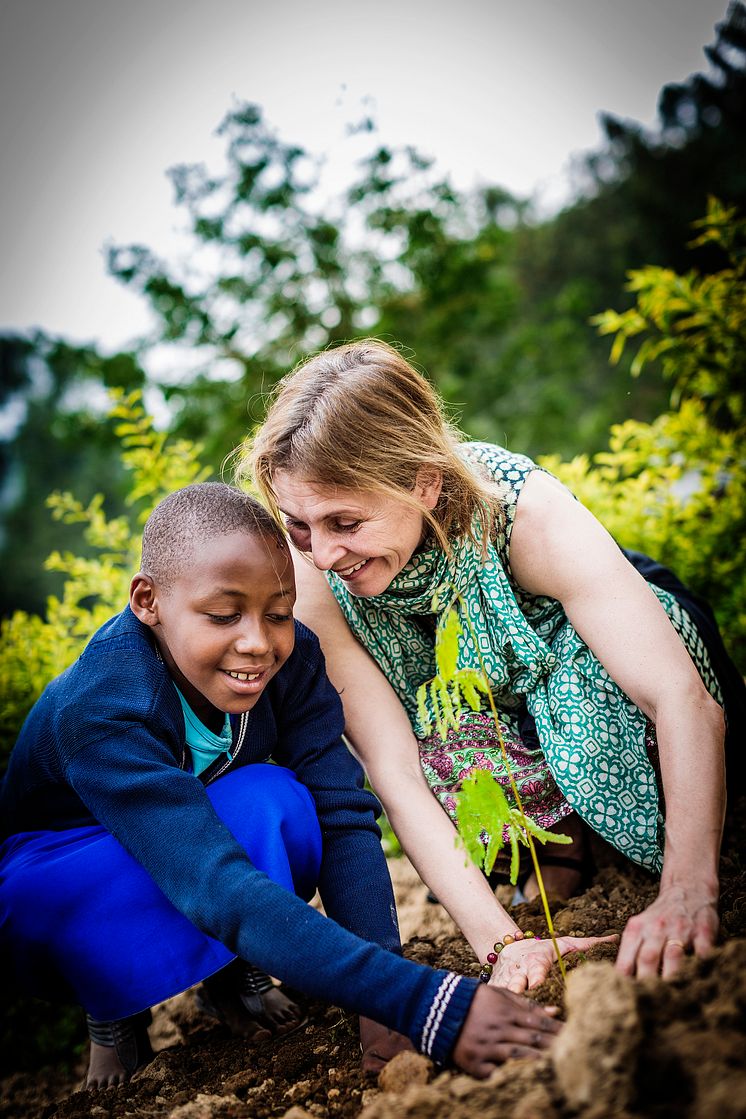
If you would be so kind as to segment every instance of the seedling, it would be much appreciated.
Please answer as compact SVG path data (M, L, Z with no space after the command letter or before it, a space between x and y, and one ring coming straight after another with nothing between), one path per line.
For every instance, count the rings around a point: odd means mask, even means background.
M442 739L446 739L449 730L458 731L466 703L475 713L482 708L481 696L487 697L515 806L511 807L500 785L487 771L480 771L465 780L457 797L457 816L459 836L469 856L489 875L500 850L507 840L511 847L510 882L516 885L519 866L519 843L529 848L546 922L563 979L567 973L558 945L534 841L570 844L571 837L544 830L525 813L505 745L488 675L471 622L466 611L462 611L479 661L479 668L458 668L459 643L464 631L458 609L462 598L456 591L438 621L435 644L436 675L418 689L417 699L420 722L425 733L432 733L433 721ZM441 588L433 598L433 610L438 611L440 599L448 588ZM433 719L427 707L428 696L431 702Z

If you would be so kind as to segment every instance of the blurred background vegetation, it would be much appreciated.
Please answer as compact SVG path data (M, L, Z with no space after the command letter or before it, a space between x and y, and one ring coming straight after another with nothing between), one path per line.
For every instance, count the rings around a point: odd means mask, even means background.
M644 376L630 376L634 347L611 366L607 337L615 321L590 321L607 307L622 315L636 304L629 271L651 265L704 277L722 273L738 247L716 236L693 239L692 223L704 215L711 194L727 205L746 211L746 7L733 2L706 52L711 70L662 89L655 131L605 115L605 145L578 165L578 198L552 219L538 221L527 203L494 185L461 194L413 149L393 150L379 144L373 121L363 120L353 130L370 132L370 152L342 197L319 192L319 159L276 136L257 105L239 104L228 113L218 131L225 143L225 166L215 175L201 165L171 169L175 203L187 218L192 241L188 259L162 261L143 244L109 247L109 268L122 282L142 295L154 313L155 328L125 353L107 354L42 333L0 336L0 563L0 615L44 613L49 594L62 595L65 572L44 560L54 550L93 555L81 518L52 519L44 504L51 490L71 491L83 506L103 490L109 517L123 512L130 482L107 414L110 390L143 390L147 407L174 439L199 440L201 461L212 474L263 414L264 398L273 383L309 351L370 333L403 343L440 388L468 433L553 462L605 452L611 424L652 421L667 409L680 351L643 350ZM677 460L686 485L659 470L656 502L680 498L703 464L685 462L692 448ZM701 355L694 344L687 383L675 400L726 391L696 373ZM641 541L662 560L681 561L680 549L644 532ZM743 416L725 406L708 417L721 430L737 428ZM618 515L610 526L627 543L642 536ZM712 594L713 588L696 567L679 572ZM733 394L744 392L731 354L727 362ZM718 534L717 548L735 555L736 535ZM735 467L718 465L721 489ZM572 480L600 460L571 469ZM632 474L629 456L620 478ZM739 354L738 326L731 350Z
M554 218L539 221L527 202L495 186L461 194L413 149L393 150L380 143L372 120L354 127L369 133L370 149L355 180L339 198L319 190L319 160L276 136L257 105L239 104L222 121L225 166L215 175L200 165L172 169L175 203L188 218L192 246L187 260L160 260L143 244L111 247L109 269L151 306L156 326L127 353L107 354L42 333L0 336L0 612L4 617L0 659L0 769L26 711L46 682L72 660L92 629L124 603L129 573L137 563L139 524L161 495L198 477L218 476L225 458L262 417L265 396L276 381L307 352L365 334L400 342L441 389L465 431L543 459L598 514L622 544L650 552L711 599L736 657L746 668L746 486L743 394L746 383L746 159L746 7L734 2L707 52L712 71L662 89L655 131L606 115L604 145L578 165L578 197ZM66 1050L68 1033L15 1045L12 1019L3 1040L5 1059L14 1067Z

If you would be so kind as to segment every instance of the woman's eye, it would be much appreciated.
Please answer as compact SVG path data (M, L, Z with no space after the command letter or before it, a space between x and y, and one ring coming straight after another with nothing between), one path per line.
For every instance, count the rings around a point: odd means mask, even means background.
M344 521L338 520L335 526L339 531L346 532L354 532L361 526L362 522L361 520L353 521Z
M309 534L308 526L303 523L286 520L285 525L286 529L291 540L295 543L307 539Z

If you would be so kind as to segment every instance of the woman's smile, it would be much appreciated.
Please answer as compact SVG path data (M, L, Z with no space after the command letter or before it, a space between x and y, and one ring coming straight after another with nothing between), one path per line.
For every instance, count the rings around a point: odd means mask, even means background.
M334 569L336 574L347 581L353 580L360 571L371 562L369 559L367 560L363 560L347 568L340 568Z

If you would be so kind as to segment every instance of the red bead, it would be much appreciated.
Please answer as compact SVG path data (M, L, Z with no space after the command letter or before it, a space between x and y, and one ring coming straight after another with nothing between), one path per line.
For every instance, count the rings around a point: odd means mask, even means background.
M497 961L497 954L493 952L488 953L486 958L488 963L494 965Z

